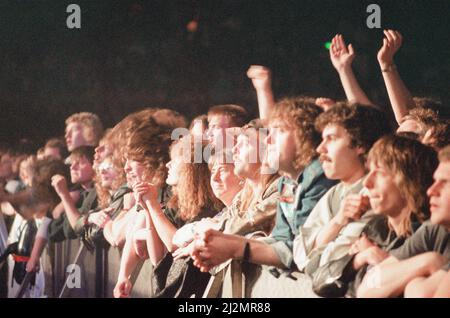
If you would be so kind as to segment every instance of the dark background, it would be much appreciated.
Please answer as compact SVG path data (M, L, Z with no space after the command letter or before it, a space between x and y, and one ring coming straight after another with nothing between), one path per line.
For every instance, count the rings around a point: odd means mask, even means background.
M286 1L242 0L126 1L0 0L0 140L14 143L21 138L31 138L38 147L46 138L63 134L65 118L74 112L89 111L97 113L108 128L132 111L153 106L174 108L190 118L206 111L211 105L223 103L237 103L254 112L256 108L256 97L251 83L245 74L249 64L263 64L272 68L274 76L274 89L277 97L305 94L343 99L344 93L324 45L337 33L342 33L348 42L353 43L358 55L353 65L357 77L371 99L382 106L388 108L387 97L376 57L383 38L382 29L369 29L366 25L368 3L376 3L381 6L382 28L398 29L404 35L404 44L396 58L396 63L403 78L414 96L437 96L448 106L450 96L450 1L343 1L317 1L306 0ZM66 28L66 8L71 2L81 6L81 30ZM194 19L198 20L198 31L188 32L186 25Z

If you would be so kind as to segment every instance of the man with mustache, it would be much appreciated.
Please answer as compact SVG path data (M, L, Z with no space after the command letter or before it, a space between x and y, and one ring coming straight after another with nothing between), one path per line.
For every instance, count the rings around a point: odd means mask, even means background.
M300 227L299 232L294 242L294 260L299 270L304 271L311 276L317 273L329 270L331 265L347 257L351 245L360 235L367 222L373 217L373 213L369 210L368 196L364 195L363 180L366 174L365 162L367 153L375 142L381 137L391 131L385 114L373 106L340 104L331 108L319 116L316 122L316 128L322 132L322 142L317 149L322 166L327 178L341 181L337 185L330 189L319 201L310 214L304 225Z
M439 153L440 163L434 174L434 183L427 191L430 201L431 222L424 223L401 247L392 251L390 256L367 273L357 292L357 297L393 297L400 296L403 292L406 297L450 297L450 291L449 283L450 261L450 146L446 146Z

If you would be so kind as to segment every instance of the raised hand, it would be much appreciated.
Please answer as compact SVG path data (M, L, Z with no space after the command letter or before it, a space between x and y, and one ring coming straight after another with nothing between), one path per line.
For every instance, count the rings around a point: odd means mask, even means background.
M55 190L57 194L61 197L62 197L69 194L68 188L67 186L67 182L64 176L57 174L58 175L54 175L51 179L51 184Z
M348 67L350 67L355 57L355 53L352 44L350 44L347 46L342 35L338 34L332 39L331 47L329 51L331 60L333 65L338 72Z
M271 92L271 72L269 68L263 66L255 65L251 65L247 72L247 76L251 79L254 87L256 91L261 91L270 90Z
M383 30L385 36L383 39L383 44L380 50L378 51L377 58L382 69L384 69L392 65L394 57L396 53L400 48L402 44L402 35L398 31L390 30Z

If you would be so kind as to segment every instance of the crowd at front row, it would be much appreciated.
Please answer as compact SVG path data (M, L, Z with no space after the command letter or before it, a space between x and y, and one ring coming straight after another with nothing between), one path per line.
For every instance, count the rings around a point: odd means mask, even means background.
M201 297L212 277L233 260L262 265L275 275L285 272L300 271L311 278L314 292L324 297L450 297L450 146L448 140L448 123L430 110L422 107L411 108L400 122L400 129L395 133L384 112L375 106L361 103L334 103L329 100L301 97L284 99L275 103L260 84L268 79L267 68L251 68L249 74L257 90L261 118L249 121L246 109L236 105L220 105L211 107L207 114L193 120L188 130L185 117L170 109L150 108L129 115L112 128L104 132L99 118L91 113L77 113L66 119L67 160L63 143L53 138L35 155L27 155L8 148L1 155L1 177L4 185L0 191L2 213L16 216L10 231L10 243L1 256L1 263L10 255L13 259L12 290L21 285L27 272L36 272L35 280L28 291L39 298L40 256L48 241L58 242L79 237L88 250L105 243L122 250L120 267L114 292L114 297L129 297L132 289L131 275L141 259L148 260L153 264L154 297ZM340 39L333 39L334 53ZM437 135L437 127L446 128Z

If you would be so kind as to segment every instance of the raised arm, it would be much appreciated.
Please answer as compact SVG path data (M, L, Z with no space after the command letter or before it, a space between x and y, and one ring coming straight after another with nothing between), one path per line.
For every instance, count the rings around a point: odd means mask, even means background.
M256 91L257 95L258 104L260 117L262 119L267 119L270 115L274 108L275 103L271 83L271 70L263 66L252 65L247 72L247 76L251 79L254 87Z
M362 89L357 80L352 69L352 63L355 57L355 52L351 43L347 47L342 35L338 34L332 39L332 43L329 51L332 64L338 73L347 98L348 102L355 102L363 104L372 104L372 103Z
M52 178L52 185L60 198L67 216L69 222L72 228L74 228L76 224L78 219L80 218L81 214L76 207L74 202L67 187L67 183L64 176L60 175L54 175Z
M397 123L401 123L403 117L408 114L410 109L414 107L414 102L409 91L402 80L394 63L394 56L400 48L402 44L402 36L398 31L388 30L384 30L385 39L383 39L383 44L377 55L377 57L382 73L385 84L391 104Z

